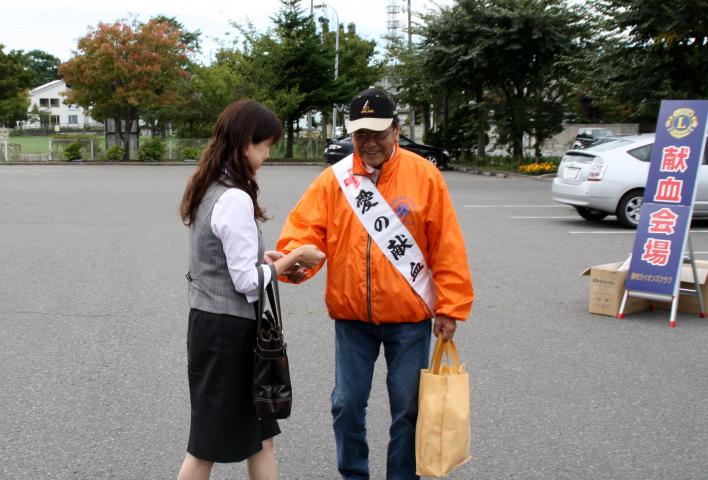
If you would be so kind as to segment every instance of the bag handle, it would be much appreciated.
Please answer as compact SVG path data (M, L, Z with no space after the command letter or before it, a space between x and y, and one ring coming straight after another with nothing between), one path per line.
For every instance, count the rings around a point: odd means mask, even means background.
M282 318L279 295L278 285L277 270L273 264L268 265L271 271L271 282L264 289L264 273L261 265L258 266L258 298L256 308L257 331L261 332L261 325L264 309L264 290L267 294L269 303L277 326L282 330Z
M282 328L282 313L279 295L278 278L277 270L273 264L269 265L271 272L271 281L266 289L271 308L276 319L276 323Z
M451 339L446 342L443 341L442 336L438 336L431 361L430 370L435 374L439 374L440 370L440 365L442 360L443 354L445 354L449 364L452 360L452 365L455 368L459 367L459 358L456 346L453 340Z

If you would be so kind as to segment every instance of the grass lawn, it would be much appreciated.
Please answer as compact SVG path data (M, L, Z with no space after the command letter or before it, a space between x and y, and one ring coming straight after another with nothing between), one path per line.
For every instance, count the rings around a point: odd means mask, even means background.
M19 153L42 153L44 154L49 153L49 137L37 136L21 136L17 137L9 137L9 143L14 144L18 144L22 147Z

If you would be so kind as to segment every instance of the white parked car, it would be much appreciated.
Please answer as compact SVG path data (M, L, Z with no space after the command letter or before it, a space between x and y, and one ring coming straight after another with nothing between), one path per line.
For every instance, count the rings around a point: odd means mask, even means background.
M625 228L636 228L648 174L651 151L654 141L654 134L625 136L594 145L587 148L568 151L562 160L552 186L552 200L575 207L580 216L589 220L600 220L609 215L616 215L618 222ZM694 208L694 217L708 217L708 167L705 154L698 175L698 183Z

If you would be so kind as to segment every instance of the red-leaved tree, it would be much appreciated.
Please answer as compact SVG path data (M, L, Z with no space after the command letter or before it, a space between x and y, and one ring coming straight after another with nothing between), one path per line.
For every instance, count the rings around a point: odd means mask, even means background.
M59 71L69 87L65 95L67 103L79 105L88 110L93 118L104 121L111 119L115 122L117 135L122 135L125 159L130 158L130 144L128 132L143 112L162 106L180 104L179 80L188 76L187 67L190 49L183 41L182 32L175 28L174 24L160 19L152 19L146 23L118 21L112 24L101 23L80 39L73 58L61 65Z

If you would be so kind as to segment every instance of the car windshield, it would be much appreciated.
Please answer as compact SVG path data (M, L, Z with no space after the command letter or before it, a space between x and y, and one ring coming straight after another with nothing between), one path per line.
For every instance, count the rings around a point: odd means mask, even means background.
M634 143L631 141L618 139L614 140L605 142L593 145L585 149L584 151L589 152L602 152L611 150Z

